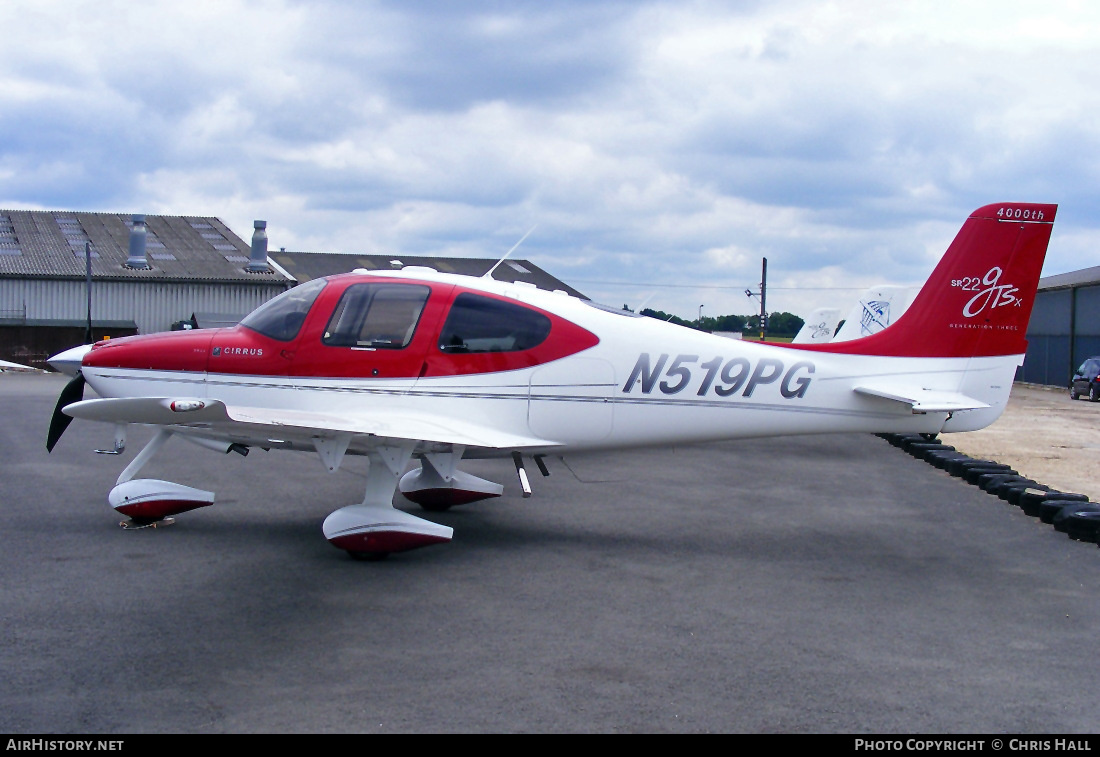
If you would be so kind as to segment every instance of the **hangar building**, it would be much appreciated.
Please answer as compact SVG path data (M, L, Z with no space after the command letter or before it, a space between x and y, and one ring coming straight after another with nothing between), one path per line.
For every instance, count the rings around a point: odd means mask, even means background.
M257 221L252 244L246 243L217 218L205 217L50 211L0 210L0 358L42 368L48 355L86 341L89 320L93 338L170 330L176 324L194 319L195 313L243 315L297 282L267 261L266 222Z
M1025 361L1016 379L1033 383L1067 387L1075 368L1090 356L1100 355L1100 265L1073 272L1041 278L1027 333L1028 347Z

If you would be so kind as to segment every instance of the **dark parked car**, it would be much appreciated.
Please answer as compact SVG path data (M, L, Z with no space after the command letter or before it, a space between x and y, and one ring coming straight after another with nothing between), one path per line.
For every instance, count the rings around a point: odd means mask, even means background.
M1095 402L1100 400L1100 355L1085 360L1075 373L1070 384L1070 397L1075 400L1083 396L1088 396L1089 400Z

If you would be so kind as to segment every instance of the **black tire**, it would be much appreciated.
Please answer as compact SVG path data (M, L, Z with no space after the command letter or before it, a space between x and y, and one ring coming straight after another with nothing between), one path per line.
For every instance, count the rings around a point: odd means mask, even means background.
M907 451L912 456L921 460L927 460L927 455L931 452L955 451L946 445L937 445L921 444L919 445L911 445Z
M946 461L945 470L953 476L961 476L966 466L974 459L967 456L963 456L958 458Z
M1094 402L1100 401L1100 387L1095 383L1091 383L1089 391L1089 401Z
M969 483L976 485L980 483L982 476L990 474L999 475L1015 475L1018 473L1006 465L997 465L995 466L975 466L968 469L963 477Z
M1042 507L1046 502L1054 500L1071 503L1084 503L1089 501L1087 495L1075 493L1069 493L1054 491L1048 491L1040 494L1028 493L1022 494L1020 498L1020 508L1028 515L1034 517L1042 517Z
M955 451L954 447L940 443L934 442L918 442L908 444L904 449L915 457L923 457L928 451Z
M999 482L1009 477L1014 477L1016 474L1007 473L999 471L993 471L991 472L983 472L979 473L973 477L973 484L984 491L988 491L989 485L993 482Z
M1071 384L1069 391L1070 396L1071 400L1078 400L1080 397L1080 395L1076 388L1075 384Z
M1100 505L1089 503L1077 503L1059 510L1052 520L1052 524L1057 531L1070 534L1071 523L1076 534L1080 526L1087 526L1089 517L1095 518L1100 516Z
M926 453L924 460L937 468L946 470L950 462L954 460L958 460L967 457L963 453L948 451L933 451Z
M950 464L949 471L953 476L965 478L967 471L972 468L1003 469L1007 469L1009 466L989 460L969 458L955 461Z
M998 488L1007 483L1013 483L1021 481L1027 478L1017 474L1003 475L994 474L980 477L978 484L980 488L989 493L996 495Z
M1042 523L1053 524L1054 520L1063 509L1083 506L1085 503L1054 498L1050 498L1040 503L1039 508L1039 518Z
M1010 486L1004 490L1003 496L1005 501L1017 507L1021 507L1021 497L1026 496L1028 490L1046 492L1051 491L1051 488L1045 484L1033 484L1029 486Z
M1038 489L1039 484L1027 476L1022 474L1018 474L1000 482L995 486L990 488L990 491L999 495L1005 490L1010 487L1022 487L1031 486Z
M1100 507L1094 510L1079 510L1072 508L1066 508L1067 517L1065 524L1065 532L1069 538L1079 541L1094 543L1100 542Z
M1025 479L1004 481L995 487L990 489L990 492L1007 502L1014 504L1019 503L1011 501L1014 490L1018 492L1030 488L1036 489L1041 488L1039 484L1033 480L1024 478Z

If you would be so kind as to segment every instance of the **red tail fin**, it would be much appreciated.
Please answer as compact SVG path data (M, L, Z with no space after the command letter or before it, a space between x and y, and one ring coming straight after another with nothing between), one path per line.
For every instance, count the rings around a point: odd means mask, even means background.
M836 353L912 357L960 357L1022 354L1027 350L1025 336L1057 208L1054 204L1001 203L983 207L972 213L906 312L888 328L864 338L843 342L798 347Z

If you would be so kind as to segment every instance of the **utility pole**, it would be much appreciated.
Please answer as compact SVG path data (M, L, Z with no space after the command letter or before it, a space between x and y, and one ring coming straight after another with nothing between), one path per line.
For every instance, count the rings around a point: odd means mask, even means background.
M760 341L764 341L767 329L766 289L767 271L767 260L765 256L762 260L762 278L760 288Z
M760 314L759 319L760 335L759 337L760 341L764 341L767 328L766 291L767 269L767 260L764 256L762 267L762 278L759 292L754 292L750 290L745 290L745 294L750 297L760 296Z
M87 321L85 339L85 344L92 344L92 331L91 308L92 307L91 270L90 242L85 242L86 269L87 307Z

